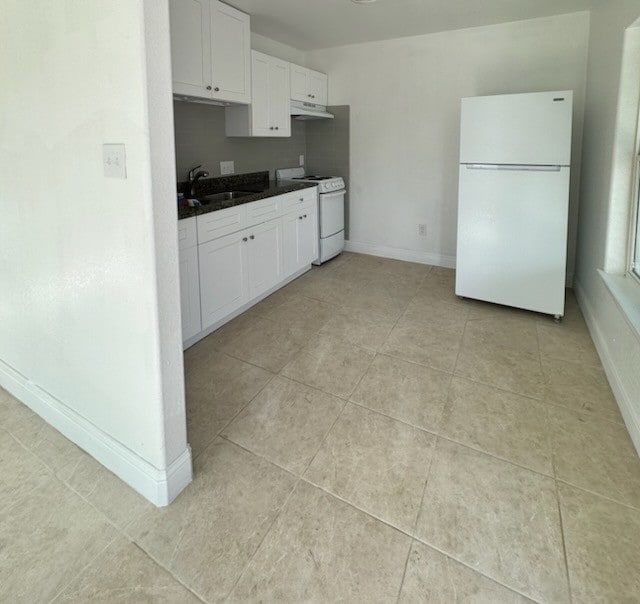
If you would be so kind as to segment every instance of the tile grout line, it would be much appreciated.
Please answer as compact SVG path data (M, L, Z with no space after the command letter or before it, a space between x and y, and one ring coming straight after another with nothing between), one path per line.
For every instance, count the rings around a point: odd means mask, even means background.
M366 510L359 507L353 503L317 484L303 477L300 480L319 490L356 510L365 515L404 535L412 541L415 541L436 551L455 561L476 573L493 582L507 589L535 602L539 602L536 599L523 593L517 589L503 583L499 580L471 566L454 555L396 526Z
M235 581L226 594L222 599L224 601L229 601L229 599L249 568L251 564L261 547L280 517L283 511L286 507L302 479L301 477L297 477L291 489L274 518L267 528L263 537L257 545L252 554Z
M222 436L223 431L227 429L231 424L259 395L279 374L272 374L268 381L257 391L255 395L248 400L215 434L210 442L196 455L191 459L195 460L208 450L214 443L217 438Z
M172 571L156 560L137 543L126 531L126 527L136 520L132 520L122 527L118 526L109 518L105 512L100 509L92 502L74 488L65 480L64 480L33 451L24 443L11 433L6 431L10 438L11 438L41 465L50 474L49 479L53 479L64 487L97 513L103 522L112 527L115 533L112 539L108 541L104 548L101 550L67 582L58 590L49 602L52 604L72 583L83 575L96 561L100 556L120 538L142 550L144 554L190 592L195 594L198 599L204 601L179 579ZM85 451L81 450L82 454L89 455Z

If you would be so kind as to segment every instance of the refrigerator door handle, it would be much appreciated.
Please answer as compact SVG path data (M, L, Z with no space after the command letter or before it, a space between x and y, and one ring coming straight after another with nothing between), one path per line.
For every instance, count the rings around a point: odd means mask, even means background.
M467 169L476 170L493 170L516 171L555 172L560 172L562 166L556 165L529 165L507 164L465 164Z

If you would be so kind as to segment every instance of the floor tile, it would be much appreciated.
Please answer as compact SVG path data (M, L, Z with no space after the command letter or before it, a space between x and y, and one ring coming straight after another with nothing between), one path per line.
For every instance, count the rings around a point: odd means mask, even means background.
M349 403L328 435L305 475L306 479L405 531L413 530L430 464L435 437L415 428Z
M292 475L228 442L218 439L195 462L194 480L169 507L151 510L127 528L127 532L138 545L197 594L207 600L216 600L226 597L265 535L292 490L295 480Z
M266 314L266 318L279 323L305 331L306 330L316 332L320 330L335 313L339 307L321 301L301 296L292 296Z
M450 372L454 369L463 333L464 323L457 320L449 322L436 321L432 322L420 321L413 321L403 317L398 322L391 332L386 341L380 349L382 353L442 370Z
M266 319L262 319L254 325L252 329L243 331L240 335L222 348L224 352L234 357L277 373L299 352L316 330L312 329L302 329Z
M315 454L326 434L337 418L345 404L343 400L282 377L275 377L224 431L225 437L298 475L304 471Z
M608 422L590 414L578 413L558 407L550 407L549 412L551 422L556 474L558 478L579 487L592 491L619 502L640 508L640 459L624 425Z
M512 350L526 354L539 355L538 334L535 321L517 318L501 317L502 318L482 319L467 322L465 330L463 345L478 346L485 346Z
M422 283L417 292L417 297L424 300L435 300L466 307L468 306L468 302L456 296L455 291L455 271L440 267L432 267L432 269Z
M341 301L342 306L386 315L392 319L397 319L406 309L416 290L414 285L404 280L391 277L383 277L378 279L366 281L346 292Z
M197 456L210 444L221 430L269 381L274 375L265 370L215 351L207 359L207 365L203 364L200 371L186 374L187 439L192 448L193 455Z
M586 326L582 328L577 328L572 324L546 324L538 323L537 327L540 344L540 351L543 359L558 359L597 367L601 367L601 362Z
M369 311L345 308L338 308L320 331L319 333L341 339L360 347L376 350L383 344L397 320L386 315L374 313Z
M439 432L448 390L451 378L450 374L384 355L377 355L361 382L351 397L352 401L418 427L434 432Z
M405 535L304 482L300 482L286 507L265 539L229 599L235 602L392 602L397 598L410 541Z
M526 310L478 300L465 299L469 306L468 321L478 320L514 318L529 321L534 321L543 320L546 316L538 313ZM552 317L548 320L553 321Z
M467 341L466 336L461 346L455 370L455 375L522 395L542 400L544 393L544 380L538 355L497 346L489 346L480 342Z
M34 455L27 450L7 432L0 430L0 515L6 509L27 496L52 477L51 471Z
M575 602L637 602L640 589L640 512L560 483L559 490L572 596Z
M441 435L474 448L542 473L553 475L551 448L546 406L542 403L525 397L455 377L452 382L442 424Z
M323 335L312 339L308 346L293 359L282 371L282 375L322 390L328 393L345 398L351 394L366 371L376 353L360 348L329 336Z
M0 427L10 432L18 425L22 423L27 419L35 415L26 405L19 401L5 390L0 388Z
M543 360L542 365L545 381L545 400L551 403L563 406L576 411L590 412L610 420L622 423L620 412L604 372L601 368L588 366L557 360Z
M103 513L115 526L121 529L144 513L153 508L152 504L89 455L85 454L58 473L58 477L62 480L73 490Z
M185 368L188 373L192 369L192 365L197 365L204 355L208 355L213 351L220 351L234 339L248 329L254 328L261 318L254 312L245 312L225 324L189 348L185 352Z
M568 597L562 540L555 485L552 479L445 440L438 440L416 532L417 537L495 580L536 600L555 603L568 601Z
M52 475L46 482L4 511L0 520L0 602L48 602L117 536L116 530L106 522L100 513L61 483Z
M448 604L452 603L523 604L532 601L506 588L448 557L418 542L414 542L410 554L400 596L399 602L408 604L418 602Z
M416 296L410 302L403 316L407 320L412 321L425 322L429 323L438 322L453 323L457 322L464 323L467 319L469 311L468 306L464 305L453 304L435 299L429 300Z
M65 467L75 463L86 454L78 447L40 417L34 413L30 413L21 421L13 426L11 430L12 435L55 473L63 471Z
M195 604L201 601L135 545L123 538L118 538L76 579L54 600L53 604L74 603L99 603L110 604L114 602L145 602L163 604Z

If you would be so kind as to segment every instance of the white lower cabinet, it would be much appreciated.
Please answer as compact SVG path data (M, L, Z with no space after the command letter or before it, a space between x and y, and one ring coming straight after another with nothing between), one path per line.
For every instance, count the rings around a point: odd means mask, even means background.
M248 298L248 276L245 234L241 231L199 245L200 296L201 300L202 330L206 329L245 303Z
M313 188L291 194L287 194L179 221L180 262L182 303L183 341L189 345L206 335L240 309L258 301L267 292L275 289L293 275L309 267L318 255L318 234L317 189Z
M200 296L198 253L196 229L196 218L194 217L179 222L178 229L179 257L182 333L183 341L195 336L202 330L201 323Z
M282 251L283 247L282 238L282 219L275 219L247 230L249 239L246 246L248 262L249 299L256 297L273 287L283 279L283 272Z
M317 206L312 204L305 204L293 212L286 214L283 218L283 249L284 271L285 275L290 275L310 264L318 257L318 235Z

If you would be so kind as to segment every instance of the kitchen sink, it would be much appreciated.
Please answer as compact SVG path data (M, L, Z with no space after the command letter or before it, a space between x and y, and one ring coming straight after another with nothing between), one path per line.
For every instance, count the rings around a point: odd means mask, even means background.
M198 197L199 201L204 205L217 202L228 201L251 195L256 193L249 191L227 191L229 192L224 192L207 195Z

